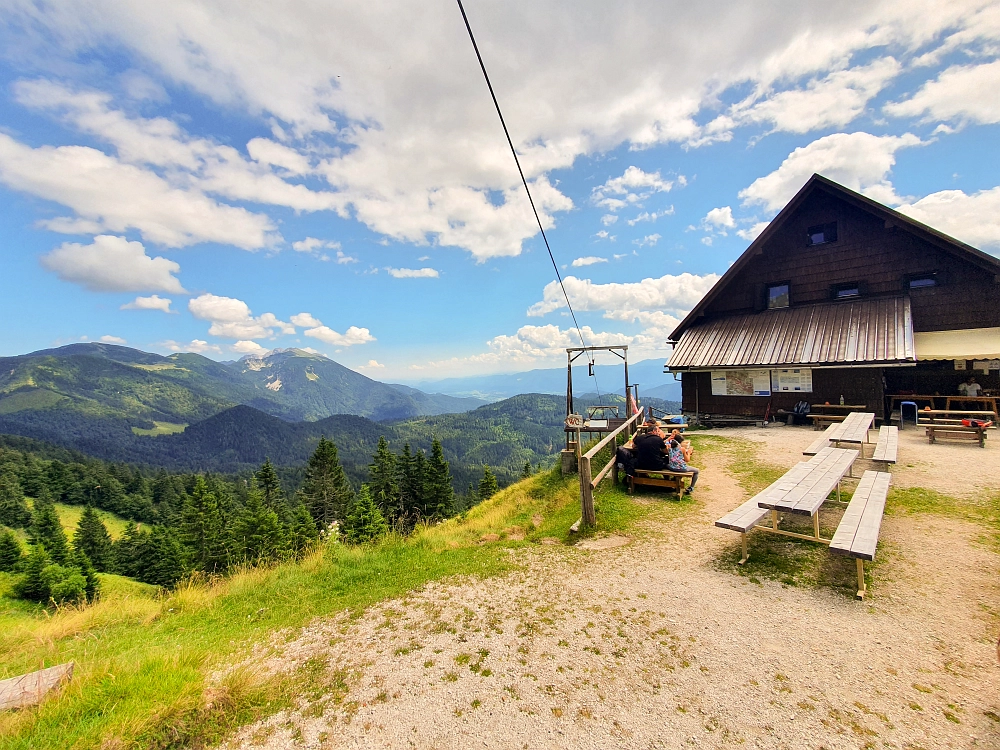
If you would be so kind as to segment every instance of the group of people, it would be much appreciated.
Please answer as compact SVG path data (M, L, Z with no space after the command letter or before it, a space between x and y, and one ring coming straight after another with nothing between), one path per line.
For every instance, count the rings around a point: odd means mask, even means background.
M635 456L635 468L652 471L663 470L682 472L689 472L693 474L690 485L684 492L688 494L692 492L698 479L699 472L697 468L689 465L693 451L689 442L684 440L679 429L674 429L668 437L654 420L647 420L642 427L641 434L635 437L633 441Z

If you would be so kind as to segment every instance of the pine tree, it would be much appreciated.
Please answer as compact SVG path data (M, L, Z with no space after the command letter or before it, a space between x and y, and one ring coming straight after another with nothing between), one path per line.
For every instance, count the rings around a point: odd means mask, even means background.
M407 511L407 516L412 519L414 523L429 516L427 504L428 496L428 469L426 456L423 450L417 450L411 464L411 472L408 478L408 493L412 499L411 504Z
M444 458L442 446L435 437L432 442L431 455L427 465L426 499L425 506L430 516L439 519L448 518L456 514L455 496L450 471L449 464Z
M171 530L158 526L149 533L139 533L135 563L135 577L142 582L165 587L171 587L184 576L183 548Z
M236 520L235 527L236 541L243 559L252 562L266 562L275 560L283 553L285 546L282 528L276 512L263 504L263 494L256 486L251 486L245 508Z
M14 572L18 567L22 558L22 551L20 543L16 535L8 529L0 529L0 572Z
M347 509L350 505L353 495L349 482L339 461L337 449L333 442L321 437L316 449L307 464L302 491L303 498L315 521L324 528L334 521L343 521Z
M100 582L94 566L91 561L85 553L76 549L71 555L71 559L72 567L76 568L85 579L84 593L87 601L92 602L96 600L100 590Z
M66 535L59 520L57 512L53 503L36 500L29 535L32 544L43 545L48 554L54 562L61 565L66 563L69 555L69 547Z
M385 536L389 530L388 525L369 491L367 485L362 485L361 489L357 496L345 521L344 530L347 541L354 544L358 544L375 541Z
M111 538L106 527L92 506L88 505L84 509L77 526L73 540L73 546L76 552L84 554L96 570L103 572L108 572L111 566Z
M525 479L530 478L533 474L533 472L530 460L527 460L523 468L521 475L521 479Z
M0 478L0 525L16 528L24 528L29 526L31 522L31 514L26 505L22 488L16 476L11 473L4 473Z
M283 520L288 517L288 506L276 471L268 458L254 475L257 486L262 494L262 501L265 507L273 511Z
M468 485L464 501L464 509L467 510L478 504L479 500L476 487L471 481Z
M29 548L29 553L23 564L24 577L14 585L13 592L15 597L32 601L47 602L49 598L49 588L43 576L45 570L52 562L43 545L37 544Z
M112 543L111 558L113 572L125 576L136 577L138 549L142 540L140 531L134 522L129 521L121 537Z
M184 541L191 553L195 568L207 572L223 572L229 564L228 541L223 518L216 495L210 491L206 479L200 475L195 481L192 491L185 501L182 512L182 525L181 529Z
M387 519L395 521L401 515L399 479L396 455L391 452L384 436L380 436L376 452L369 467L369 489L373 499L378 505Z
M415 494L417 490L414 479L415 473L415 461L409 443L405 443L403 450L396 462L397 475L397 490L399 498L399 514L396 518L402 526L411 528L416 521L412 516L412 510L419 501L419 495Z
M289 545L293 553L298 556L308 549L319 537L318 530L312 517L305 505L300 502L293 511L289 525Z
M480 501L485 501L494 495L499 489L497 481L495 476L488 465L484 465L484 471L483 478L480 480L477 493Z

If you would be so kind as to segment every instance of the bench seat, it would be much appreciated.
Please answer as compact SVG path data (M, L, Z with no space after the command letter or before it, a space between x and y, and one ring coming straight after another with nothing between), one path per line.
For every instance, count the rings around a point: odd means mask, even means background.
M858 585L857 597L862 600L866 592L863 564L865 560L874 561L879 533L891 477L889 473L868 470L864 473L830 543L830 553L854 557L857 563Z
M764 518L770 514L770 510L760 507L758 503L759 496L755 496L737 508L715 522L716 527L737 531L741 533L742 549L742 559L738 562L744 565L748 558L746 534Z
M969 440L973 440L978 442L981 448L985 448L986 432L985 428L978 428L961 426L925 424L926 435L930 443L934 444L939 436L948 439Z
M893 464L897 462L898 450L898 427L890 425L883 425L879 430L879 435L872 458L872 462L881 463L886 470L889 464Z
M628 477L628 485L629 493L632 494L636 485L657 487L675 490L679 495L683 490L683 478L693 478L693 472L678 472L667 470L649 470L635 469L634 474Z
M831 447L831 438L838 430L839 424L831 424L826 429L823 434L818 438L803 451L803 455L815 455L824 448Z

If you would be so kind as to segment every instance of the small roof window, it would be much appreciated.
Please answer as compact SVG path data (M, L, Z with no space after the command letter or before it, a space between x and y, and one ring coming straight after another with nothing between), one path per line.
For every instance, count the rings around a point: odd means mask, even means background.
M834 299L849 299L861 297L861 285L858 283L849 283L833 286L832 295Z
M938 286L938 282L936 274L932 273L930 274L917 275L909 277L907 285L909 289L920 289Z
M790 300L790 284L786 282L775 284L767 286L767 309L785 308L789 306Z
M833 242L837 240L838 237L836 221L830 223L812 226L807 229L806 245L811 246Z

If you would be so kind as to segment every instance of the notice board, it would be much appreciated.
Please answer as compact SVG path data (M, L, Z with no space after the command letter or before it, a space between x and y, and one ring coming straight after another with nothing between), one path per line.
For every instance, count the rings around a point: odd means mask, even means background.
M812 378L811 369L807 368L799 368L797 369L783 369L771 371L771 388L773 392L793 392L812 393Z
M711 372L712 395L745 396L771 396L771 379L769 370L728 370Z

